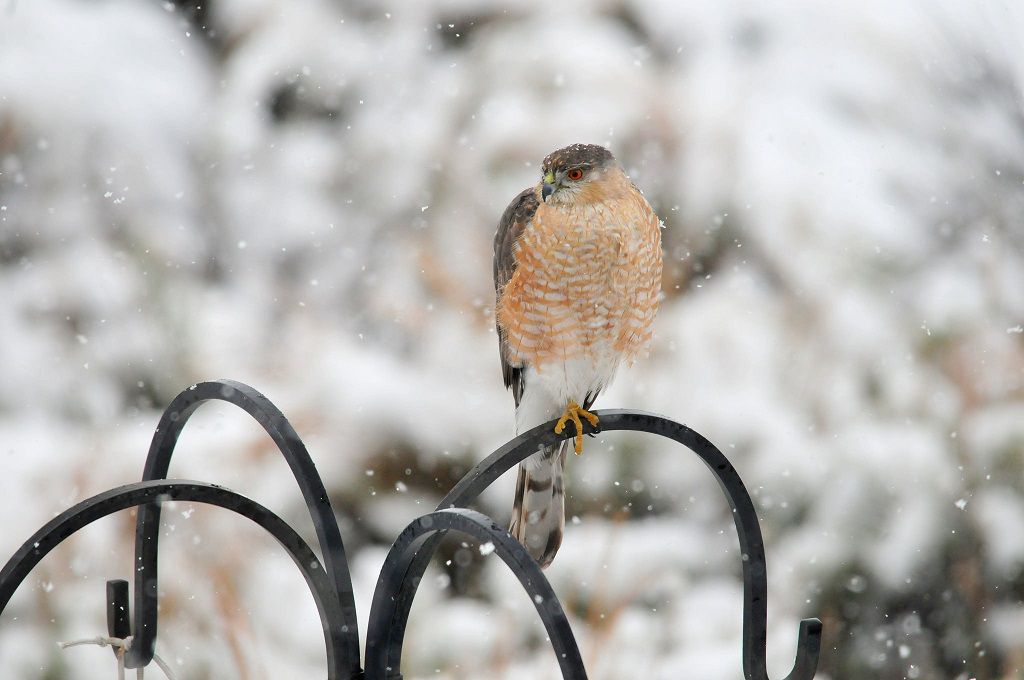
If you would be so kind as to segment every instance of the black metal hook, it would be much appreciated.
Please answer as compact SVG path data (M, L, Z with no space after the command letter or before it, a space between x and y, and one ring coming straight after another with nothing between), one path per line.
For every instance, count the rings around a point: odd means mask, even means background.
M180 433L197 408L206 401L219 400L234 404L252 416L266 431L278 447L292 471L311 514L324 564L341 605L344 624L339 633L342 637L344 651L339 661L351 678L361 674L359 638L354 597L348 563L340 531L321 478L301 439L282 412L266 397L251 387L236 381L224 379L199 383L181 392L164 411L153 438L143 472L143 481L166 479L172 455ZM145 667L153 658L157 632L157 561L160 515L159 503L140 506L136 526L134 642L125 656L125 665L130 668Z
M132 507L171 501L194 501L218 506L248 518L270 533L287 552L301 572L313 596L319 612L325 637L329 679L344 677L338 674L347 653L346 621L329 574L311 548L285 521L263 506L226 488L201 482L156 480L125 485L102 493L80 502L51 520L26 541L0 571L0 613L5 608L16 590L40 560L64 540L83 527L112 513ZM108 630L112 637L127 638L131 633L128 626L127 581L107 583L108 607Z
M755 509L738 473L721 451L703 436L686 426L658 415L628 410L602 410L596 412L600 419L600 429L584 424L585 434L623 430L650 432L673 440L692 450L715 476L730 504L743 556L742 569L744 585L743 667L746 680L769 680L766 667L767 609L767 574L763 542ZM552 421L522 434L504 445L478 464L460 480L439 505L439 509L465 507L500 476L543 446L552 445L576 434L567 430L557 436ZM813 618L801 621L798 637L798 649L793 669L784 680L810 680L815 676L820 648L821 621ZM407 563L405 573L398 576L403 584L395 599L398 620L407 619L416 586L444 532L436 532L425 540L422 549ZM402 637L388 636L388 659L401 660Z
M29 572L51 549L80 528L117 510L139 505L136 529L135 616L131 617L127 581L107 581L108 632L113 637L134 639L125 661L129 667L144 667L153 657L157 626L157 553L161 501L189 500L221 506L250 518L274 536L300 568L316 601L325 635L329 679L363 679L352 586L341 536L322 482L301 440L280 411L260 393L241 383L223 380L201 383L181 392L165 411L151 445L142 482L104 492L78 504L50 521L22 546L0 571L0 614ZM423 573L442 536L453 529L490 542L530 594L542 598L536 604L556 652L563 677L579 680L586 678L579 652L560 603L537 565L519 543L487 517L463 508L502 474L544 446L574 436L575 432L553 433L553 421L517 437L495 451L460 480L434 512L414 520L398 538L388 556L374 594L367 637L367 676L379 680L399 680L403 640L411 606ZM225 488L200 482L164 481L179 433L199 405L210 400L228 401L247 411L264 427L286 458L311 513L323 557L323 562L290 526L264 507ZM768 680L766 666L767 586L764 547L754 506L736 470L714 445L690 428L660 416L634 411L597 411L602 431L626 430L650 432L673 440L691 449L715 475L731 506L742 553L744 590L743 667L746 680ZM814 618L801 621L795 664L785 680L810 680L815 676L820 648L821 622ZM599 431L585 424L585 434Z
M422 516L410 523L394 543L383 565L373 597L368 626L365 673L368 679L401 680L400 664L401 640L405 633L409 611L398 606L398 592L408 589L407 596L414 596L420 579L410 582L404 578L413 559L422 556L429 560L438 544L431 537L452 530L470 535L484 543L492 543L495 552L513 571L531 598L544 624L564 678L571 680L586 680L586 674L578 647L561 604L538 564L517 540L490 518L478 512L466 509L445 509Z

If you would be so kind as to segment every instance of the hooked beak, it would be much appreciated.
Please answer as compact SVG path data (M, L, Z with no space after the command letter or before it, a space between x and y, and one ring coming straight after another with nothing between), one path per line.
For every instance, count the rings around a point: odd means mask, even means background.
M555 190L556 188L555 184L556 178L554 171L549 169L545 173L542 179L542 188L541 192L543 201L546 202L550 196Z

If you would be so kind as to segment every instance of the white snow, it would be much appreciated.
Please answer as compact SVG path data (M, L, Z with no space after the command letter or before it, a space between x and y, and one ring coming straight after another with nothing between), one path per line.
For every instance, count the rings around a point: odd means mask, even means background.
M769 672L781 678L792 664L797 619L820 614L854 632L822 652L852 677L942 677L958 639L926 616L904 631L902 604L948 593L946 614L983 642L998 677L1014 675L1022 625L1018 584L1024 565L1024 129L1019 122L1024 89L1024 10L1011 3L820 3L528 2L510 8L490 0L448 0L381 7L321 0L210 0L203 29L172 3L31 1L0 8L0 505L2 558L66 506L138 477L161 409L178 391L205 379L228 377L252 384L282 407L308 446L340 512L364 632L375 578L391 541L414 518L432 509L456 478L513 435L512 399L501 386L494 330L490 240L510 197L537 179L539 160L557 146L580 141L609 144L665 221L665 294L650 358L622 371L596 408L630 407L666 414L709 436L734 462L759 509L769 562ZM570 515L563 548L547 574L566 605L592 677L733 679L740 677L740 557L728 506L709 472L691 455L655 436L608 433L588 441L585 454L568 461ZM160 652L184 676L322 676L321 627L300 576L273 541L223 511L181 503L165 517ZM429 572L412 611L405 677L555 677L556 665L531 602L484 544L459 556L482 571L468 581L453 567ZM42 562L0 618L0 677L47 678L62 663L86 680L114 673L108 649L53 650L53 642L103 633L102 581L131 573L132 521L126 514L97 523ZM257 424L228 405L204 405L183 435L171 474L226 484L277 511L312 541L312 526L285 464ZM477 507L504 523L511 509L512 473L484 494ZM957 608L968 574L988 609Z

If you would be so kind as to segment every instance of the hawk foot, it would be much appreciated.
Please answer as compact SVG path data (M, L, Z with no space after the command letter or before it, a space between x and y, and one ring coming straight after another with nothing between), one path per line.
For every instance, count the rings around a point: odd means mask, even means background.
M598 416L585 410L575 400L570 400L564 412L557 422L554 430L556 434L561 434L564 430L567 422L572 421L576 428L575 441L575 453L578 455L582 453L583 445L583 428L581 417L586 419L593 427L597 427L599 422Z

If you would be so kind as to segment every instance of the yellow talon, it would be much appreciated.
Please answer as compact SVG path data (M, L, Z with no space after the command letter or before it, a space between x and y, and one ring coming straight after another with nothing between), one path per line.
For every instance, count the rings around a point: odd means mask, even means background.
M575 400L570 400L564 412L558 421L554 429L556 434L561 434L563 431L567 422L572 421L576 428L575 443L575 453L578 455L582 453L583 443L583 428L581 416L587 420L593 427L597 427L599 422L598 416L585 410Z

